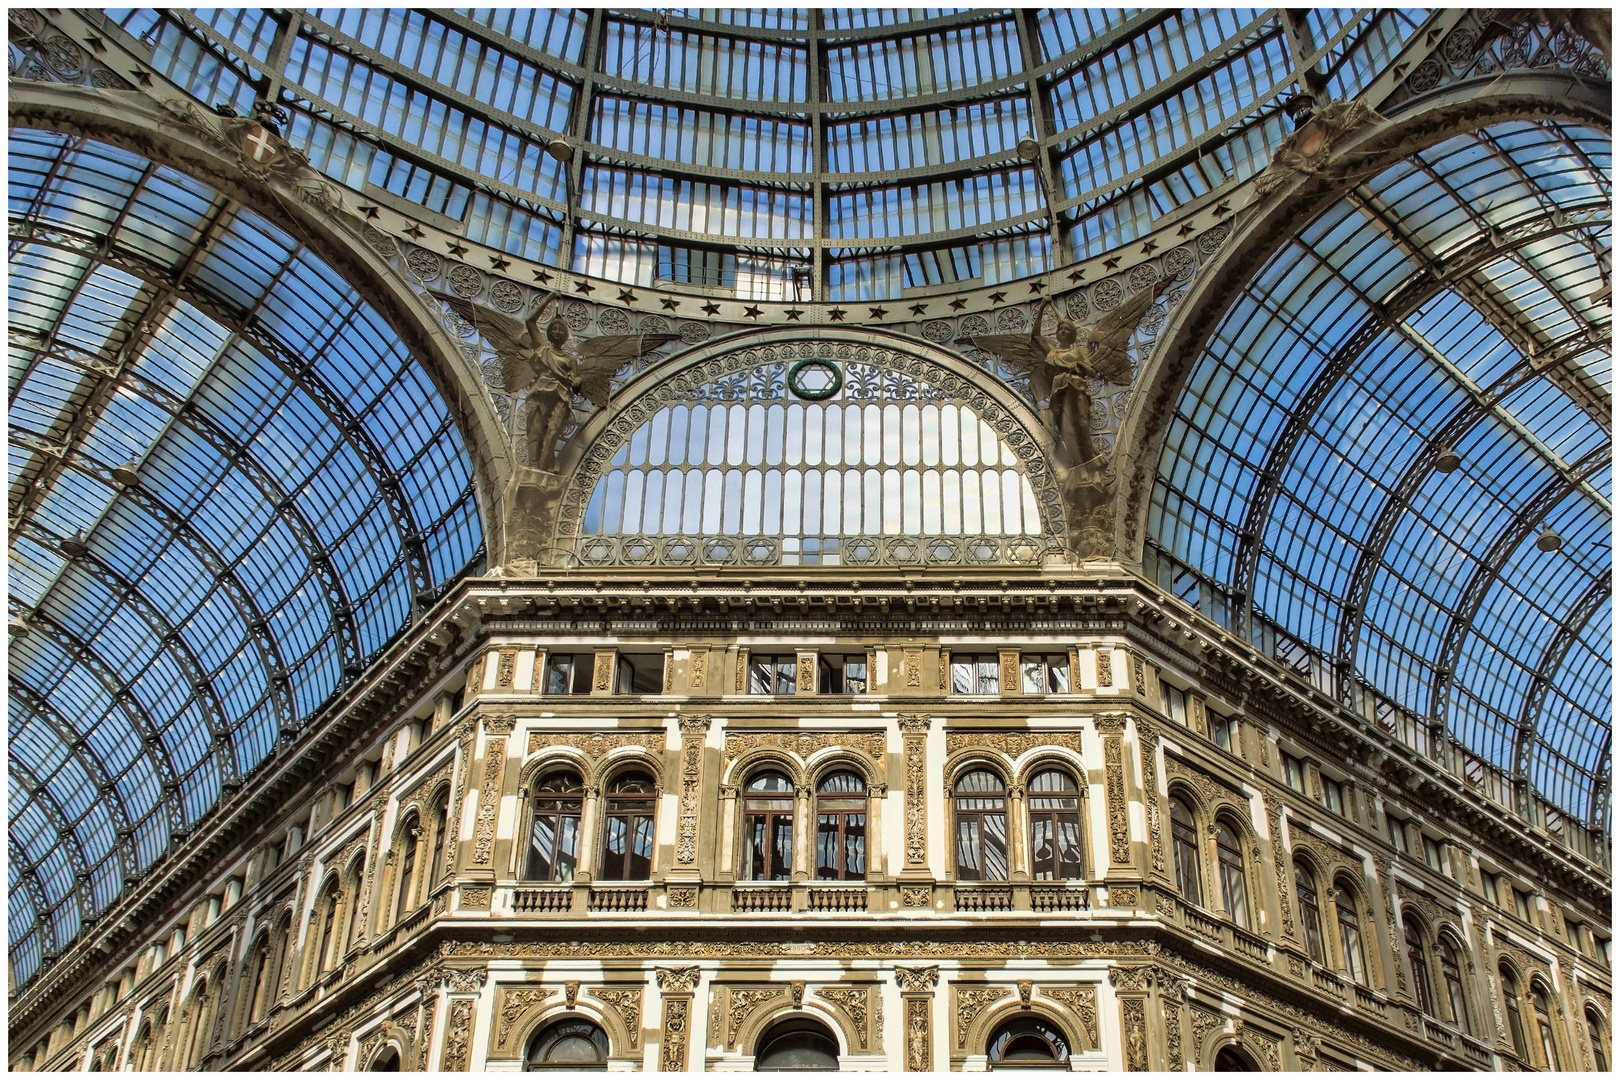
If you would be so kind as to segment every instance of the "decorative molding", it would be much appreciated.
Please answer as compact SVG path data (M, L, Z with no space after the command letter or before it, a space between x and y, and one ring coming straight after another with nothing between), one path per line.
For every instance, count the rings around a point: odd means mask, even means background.
M553 732L533 731L529 732L526 754L532 755L543 749L564 746L576 749L592 758L599 758L611 751L626 747L650 749L663 733L662 729L650 728L639 731L606 733Z
M1138 718L1137 731L1144 792L1143 796L1148 829L1151 865L1152 871L1164 879L1168 877L1167 863L1163 844L1156 762L1158 734L1155 728L1145 720Z
M483 713L482 718L486 734L508 735L515 729L516 717L509 713L490 710Z
M463 909L487 910L490 906L491 896L491 888L487 886L462 886L459 891L459 899L458 908Z
M1007 996L1009 991L1004 987L965 987L953 986L955 1013L956 1045L959 1050L965 1047L969 1032L978 1016L992 1003Z
M1095 653L1097 668L1097 679L1099 688L1112 688L1114 683L1112 663L1112 648L1104 646L1096 648Z
M804 958L918 960L1004 960L1011 956L1051 959L1138 958L1157 954L1158 943L1142 940L1101 941L1052 939L1019 941L1013 950L1004 942L981 940L946 942L906 938L835 942L820 941L608 940L584 942L564 941L448 941L441 944L447 957L487 960L499 958L537 960L566 958L633 959L674 956L693 959L753 959ZM937 978L937 966L918 969ZM897 978L915 969L896 967ZM697 967L675 970L690 971L695 981Z
M440 876L453 872L461 842L461 825L465 796L469 785L477 727L475 720L470 716L462 721L458 734L459 746L459 778L453 789L450 811L446 819L447 825L455 830L445 845L445 862Z
M1033 981L1029 979L1021 979L1016 982L1020 1003L1025 1008L1029 1007L1033 991Z
M932 720L930 714L906 713L899 713L897 717L897 724L903 735L926 735L931 728Z
M905 1072L932 1072L932 1053L930 1025L931 995L908 996L905 1000L905 1027L906 1051Z
M862 1052L871 1050L871 1033L869 1007L871 988L825 987L816 991L816 996L830 1003L847 1017L858 1036L859 1048Z
M1004 694L1016 694L1020 692L1019 669L1020 653L1016 650L1002 650L999 655L1001 691Z
M1032 750L1053 747L1065 748L1079 755L1082 745L1080 732L1012 731L975 731L947 730L946 735L946 751L949 756L968 749L980 749L998 752L1015 759Z
M1133 908L1139 904L1140 900L1139 889L1134 885L1114 885L1109 888L1109 906L1122 908L1126 907Z
M699 891L697 886L672 886L666 887L666 895L667 903L670 908L689 909L695 909L698 903Z
M741 757L756 750L771 749L796 753L803 761L815 753L831 747L847 748L857 751L872 761L874 773L880 771L879 766L885 752L885 737L882 731L843 731L825 732L803 731L743 732L728 731L725 738L724 757L727 771Z
M521 988L517 989L505 989L502 994L495 1034L497 1051L505 1049L516 1023L524 1013L541 1005L555 996L552 990L545 988Z
M918 714L901 714L898 718L903 737L905 780L905 862L908 869L926 867L926 836L927 828L926 805L926 737L928 717Z
M1148 1072L1147 1030L1146 1015L1146 998L1141 996L1127 996L1121 998L1121 1018L1126 1072Z
M474 1002L467 999L459 999L451 1002L444 1045L442 1070L448 1072L468 1072L471 1041L470 1033Z
M1205 1071L1204 1055L1210 1034L1216 1030L1225 1027L1226 1017L1195 1005L1190 1008L1190 1016L1193 1035L1193 1054L1195 1062L1199 1067L1199 1071Z
M927 885L915 886L904 884L901 888L901 899L902 907L911 908L926 908L931 905L932 893L932 887Z
M1097 988L1093 986L1069 987L1051 987L1042 985L1040 994L1063 1005L1080 1020L1088 1041L1087 1051L1101 1049L1100 1034L1098 1028Z
M481 784L474 842L473 863L479 866L489 865L491 861L494 835L500 796L500 783L506 755L506 738L491 737L487 739L485 750L485 761Z
M689 654L688 687L692 690L706 689L706 681L708 649L692 648Z
M621 1021L629 1036L629 1049L638 1051L641 1032L641 1009L644 990L640 987L628 988L604 988L591 989L590 995L613 1011Z
M816 689L816 653L810 652L804 652L797 655L797 669L796 692L803 694L813 694Z
M1110 968L1108 973L1110 984L1121 992L1147 992L1152 982L1155 970L1152 965L1144 966L1115 966Z
M687 1044L691 1002L689 995L665 996L663 1003L662 1042L660 1053L659 1071L672 1072L686 1072Z
M1161 1000L1164 1022L1166 1053L1165 1071L1179 1072L1185 1070L1185 1060L1182 1047L1182 995L1178 993L1173 995L1162 995Z
M701 782L702 749L711 718L707 715L698 714L681 717L680 722L682 749L682 771L678 826L675 853L677 864L688 865L696 862L698 818Z
M1110 857L1112 866L1129 866L1131 862L1129 838L1128 807L1124 779L1122 739L1115 735L1108 735L1103 738L1105 765L1105 789Z
M921 689L922 654L920 649L907 648L903 650L902 669L904 686L909 689Z
M694 992L700 978L700 968L694 965L679 967L659 967L654 970L659 989L666 994L685 993Z
M785 996L785 988L779 986L766 988L726 989L727 1006L725 1012L725 1049L730 1050L736 1049L739 1032L746 1024L750 1016L759 1008L769 1002L781 999Z
M596 653L594 658L593 687L593 692L608 692L612 686L613 670L616 653L612 651Z
M918 994L932 993L938 981L940 968L936 965L924 967L895 967L894 971L896 979L903 993Z
M1291 939L1297 937L1291 895L1293 891L1288 857L1283 846L1279 811L1270 796L1262 795L1263 805L1268 828L1278 891L1280 912L1285 936Z

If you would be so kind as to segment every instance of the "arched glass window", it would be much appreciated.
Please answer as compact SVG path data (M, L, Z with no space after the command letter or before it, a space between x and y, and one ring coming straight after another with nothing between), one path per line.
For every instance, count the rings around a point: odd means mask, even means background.
M672 386L652 389L641 400L658 405L628 438L611 428L598 437L598 446L611 448L612 459L580 480L568 500L585 500L574 551L586 565L652 563L806 565L1027 563L1037 561L1046 541L1045 517L1061 516L1044 469L1029 469L1039 451L1021 427L1007 427L1008 413L929 361L879 348L859 350L859 360L846 348L804 343L779 347L799 355L728 373L724 357L713 358Z
M420 844L422 831L418 815L412 811L400 832L400 843L395 918L396 922L405 917L412 909L416 880L418 848Z
M1595 1007L1588 1006L1584 1014L1589 1042L1592 1048L1596 1072L1605 1074L1608 1070L1607 1041L1602 1020Z
M250 1026L263 1017L270 991L272 939L269 933L261 936L255 945L252 956L252 972L249 992L250 996L244 1021L246 1026Z
M1418 1006L1424 1013L1434 1015L1426 951L1420 931L1413 919L1405 918L1403 927L1405 948L1414 983L1414 990Z
M444 853L448 834L452 831L449 819L449 791L445 790L438 795L433 813L434 828L432 849L425 875L429 895L443 868Z
M1551 1071L1558 1071L1561 1067L1546 992L1538 982L1531 982L1531 1000L1536 1020L1544 1066Z
M400 1072L400 1056L398 1050L392 1046L388 1046L374 1056L366 1071L371 1072Z
M365 878L365 857L356 860L350 877L349 903L346 950L351 949L363 939L363 926L364 916L363 897Z
M1182 799L1171 797L1170 805L1172 841L1178 889L1184 901L1202 907L1200 878L1199 851L1195 820L1190 809Z
M1003 781L994 773L982 769L969 772L958 780L955 786L956 871L958 879L964 881L1006 881L1008 876L1006 812L1006 795Z
M1301 926L1308 952L1312 960L1319 964L1326 964L1316 879L1306 866L1296 860L1294 864L1294 878Z
M987 1058L992 1069L1027 1069L1044 1067L1068 1070L1070 1051L1064 1036L1059 1030L1039 1017L1021 1016L1005 1022L994 1031L987 1042Z
M1453 1023L1467 1033L1471 1033L1471 1029L1457 950L1448 934L1441 934L1438 939L1438 951L1444 985Z
M1367 977L1359 921L1356 910L1354 893L1341 881L1335 881L1334 898L1342 959L1345 972L1353 981L1366 986Z
M1080 810L1080 792L1074 778L1066 770L1048 769L1039 773L1030 780L1028 805L1032 878L1038 881L1076 879L1084 876L1083 834Z
M1520 1007L1516 979L1505 963L1498 967L1504 1009L1514 1050L1518 1057L1528 1061L1528 1054Z
M1214 1064L1214 1071L1218 1073L1225 1072L1236 1072L1259 1071L1252 1059L1245 1053L1232 1046L1225 1046L1217 1053Z
M829 1030L822 1024L807 1017L799 1016L781 1021L769 1029L759 1040L755 1056L755 1071L838 1071L838 1044Z
M1217 821L1216 844L1223 905L1226 912L1236 925L1246 929L1250 926L1242 845L1238 834L1227 821Z
M532 801L532 812L525 878L537 881L572 881L577 867L580 823L583 807L583 787L579 776L570 770L548 774L535 785Z
M757 774L748 781L744 796L744 872L747 879L785 881L791 878L793 863L793 842L795 795L792 781L781 772L770 771Z
M525 1059L525 1071L567 1070L572 1071L605 1071L609 1052L609 1044L605 1033L595 1024L581 1018L566 1018L544 1027L530 1040Z
M838 771L822 779L817 790L817 878L824 880L864 880L866 873L867 788L864 780L851 771Z
M324 972L332 966L334 954L337 948L335 938L336 920L341 900L338 878L334 873L328 880L318 918L322 919L317 956L317 972Z
M598 878L602 880L646 880L651 878L654 831L655 785L651 776L641 772L629 772L621 775L612 782L606 796L602 857Z

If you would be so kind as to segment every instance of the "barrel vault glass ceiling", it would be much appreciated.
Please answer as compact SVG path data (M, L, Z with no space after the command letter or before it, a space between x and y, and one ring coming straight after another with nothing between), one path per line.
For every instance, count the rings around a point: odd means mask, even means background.
M1175 211L1259 172L1290 129L1281 104L1309 82L1323 97L1353 98L1385 71L1428 15L1383 9L1160 9L380 10L109 10L165 79L209 107L276 103L286 136L332 179L478 243L585 275L767 301L859 301L1017 280L1120 248ZM25 981L264 757L280 731L304 721L445 582L477 559L482 541L465 449L426 377L359 295L267 221L174 171L103 145L14 130L11 144L10 611L30 626L11 646L10 916L15 975ZM1507 768L1527 746L1537 787L1577 814L1608 751L1608 550L1593 543L1608 497L1608 457L1557 394L1608 397L1608 352L1565 340L1608 310L1585 302L1594 265L1609 274L1608 222L1539 234L1414 308L1327 384L1329 405L1298 408L1336 333L1425 259L1547 204L1583 208L1611 183L1605 137L1540 129L1489 133L1377 178L1307 230L1231 313L1195 372L1168 441L1152 529L1157 547L1228 598L1240 564L1254 616L1352 668L1403 708L1444 717L1463 742ZM1527 175L1491 209L1473 211L1478 176L1511 158ZM1464 467L1419 484L1435 432L1449 422ZM1529 330L1581 377L1549 386L1542 361L1511 357ZM1552 577L1520 533L1532 518L1566 537ZM1297 415L1307 428L1260 483L1275 429ZM1330 314L1293 277L1311 271L1333 284ZM1415 213L1406 239L1362 226ZM1345 578L1364 583L1356 617L1344 615ZM1323 254L1329 241L1367 264L1352 269ZM1349 418L1380 409L1395 419L1375 428ZM110 470L133 459L138 482L119 484ZM83 529L85 555L62 552Z
M378 315L329 268L261 216L182 174L106 144L16 128L9 140L9 614L9 924L16 975L24 979L147 868L373 656L481 547L468 455L433 385Z

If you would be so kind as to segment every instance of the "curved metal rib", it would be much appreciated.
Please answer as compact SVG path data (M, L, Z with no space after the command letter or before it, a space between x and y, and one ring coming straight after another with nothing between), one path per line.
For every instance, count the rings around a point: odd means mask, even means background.
M1515 780L1528 781L1530 749L1538 735L1539 721L1547 693L1570 648L1579 638L1581 632L1611 594L1612 585L1609 576L1593 580L1564 617L1546 646L1533 674L1531 685L1524 699L1514 740L1510 774Z
M46 898L46 904L38 913L40 920L49 923L49 917L61 903L74 899L79 909L81 927L94 921L94 904L90 892L90 871L77 836L66 813L47 787L25 763L12 756L8 760L8 769L23 780L22 786L29 796L51 820L74 872L74 886L59 900L52 904L43 890L43 879L39 873L39 862L26 861L27 872L40 881L41 892ZM13 849L12 858L19 854Z

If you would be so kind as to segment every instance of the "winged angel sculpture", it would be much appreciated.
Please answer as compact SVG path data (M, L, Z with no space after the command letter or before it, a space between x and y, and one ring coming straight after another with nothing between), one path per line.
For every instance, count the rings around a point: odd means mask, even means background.
M525 322L479 307L459 297L444 297L452 309L481 333L500 361L504 386L519 401L518 410L523 418L528 465L550 472L555 466L556 442L571 418L573 397L577 391L599 408L607 406L612 396L612 377L625 364L678 338L675 334L658 333L607 335L572 343L570 329L560 315L543 322L552 298L539 302Z
M1090 327L1083 327L1063 316L1050 301L1043 303L1030 334L996 334L960 339L960 343L994 355L1029 375L1031 391L1037 400L1049 401L1049 426L1055 438L1071 455L1071 466L1085 467L1099 456L1091 436L1091 397L1085 380L1092 377L1127 386L1134 376L1126 349L1130 338L1155 297L1154 289L1143 289ZM1057 315L1054 338L1046 338L1040 330L1046 309Z

